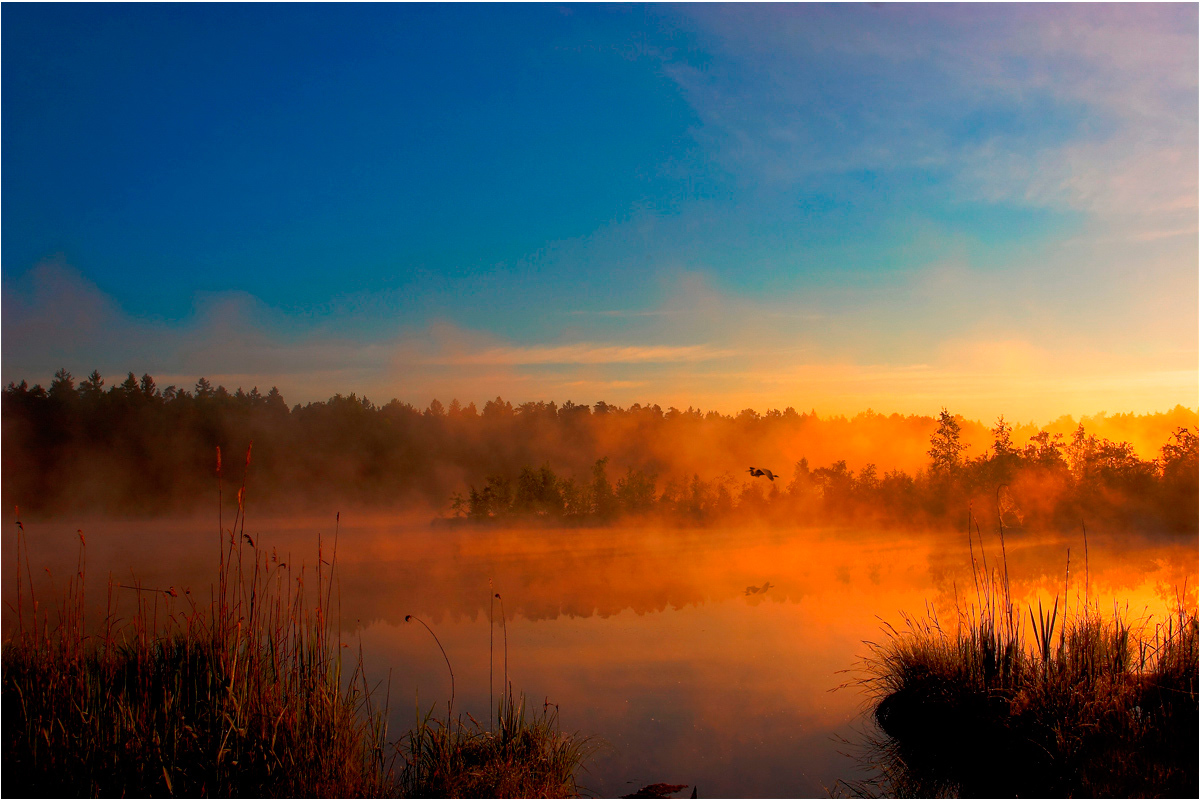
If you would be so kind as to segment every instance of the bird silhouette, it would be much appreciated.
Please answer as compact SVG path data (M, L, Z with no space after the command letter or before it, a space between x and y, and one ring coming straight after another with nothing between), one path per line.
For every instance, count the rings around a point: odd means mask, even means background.
M752 477L766 476L769 480L774 481L777 475L768 469L759 469L751 466L748 470Z

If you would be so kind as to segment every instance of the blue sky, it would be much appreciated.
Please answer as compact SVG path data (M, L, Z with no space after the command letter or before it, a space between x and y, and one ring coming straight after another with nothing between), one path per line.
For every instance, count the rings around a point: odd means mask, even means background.
M5 4L2 25L3 380L45 380L56 370L148 373L186 386L202 375L229 385L278 385L290 400L322 399L339 390L426 404L434 397L633 401L721 408L814 407L823 412L956 410L1033 418L1197 405L1197 8L1193 5L824 6L134 5Z

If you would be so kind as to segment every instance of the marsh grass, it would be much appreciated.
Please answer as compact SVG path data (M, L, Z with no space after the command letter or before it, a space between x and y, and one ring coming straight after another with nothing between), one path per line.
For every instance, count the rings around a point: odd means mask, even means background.
M1021 610L1011 601L1005 556L999 564L990 570L973 563L977 602L958 612L954 625L944 627L931 608L923 618L907 616L901 630L890 627L882 643L871 643L862 683L869 693L871 713L882 734L873 741L872 758L878 779L853 787L906 796L1197 796L1197 726L1198 619L1195 608L1186 606L1182 592L1166 619L1132 621L1126 608L1103 614L1087 600L1089 586L1068 614L1066 581L1061 599Z
M35 591L25 529L16 522L14 630L2 648L3 775L0 790L4 796L397 796L575 796L575 775L588 753L588 739L560 733L556 705L531 715L507 684L507 635L504 627L506 689L486 730L471 718L454 717L453 687L443 722L428 713L399 741L388 744L387 702L375 706L360 650L352 652L341 636L336 524L331 548L319 537L315 567L296 567L246 533L246 485L243 477L231 526L219 515L218 568L209 603L198 603L188 590L119 584L109 576L104 617L89 623L85 602L87 546L81 531L76 571L48 605ZM222 496L220 450L217 452L218 496Z
M401 740L400 750L405 763L400 775L401 792L408 797L576 797L582 792L576 777L592 750L591 739L561 732L557 706L545 702L540 710L529 713L524 695L514 696L509 690L501 698L496 718L485 726L469 716L464 720L460 715L449 722L438 720L429 715L417 718L415 727Z
M16 542L17 594L14 634L3 644L3 795L376 796L390 793L394 784L385 755L385 710L373 707L361 657L349 657L336 625L336 547L327 555L321 542L316 570L297 569L258 548L245 530L245 484L243 480L233 525L220 530L220 567L210 603L197 603L188 591L117 584L109 577L106 614L96 625L85 624L86 546L80 533L79 568L56 603L48 608L34 592L24 528L18 521ZM125 597L133 597L137 611L125 617L117 612Z
M404 762L399 781L402 794L408 797L575 797L581 793L576 777L595 748L592 738L561 732L558 706L545 701L540 712L528 713L525 695L516 696L508 680L507 625L501 594L492 592L491 600L500 600L504 648L504 683L498 704L490 710L486 725L469 716L454 715L454 672L449 657L433 629L416 615L406 615L405 622L416 622L425 628L438 645L451 677L451 692L445 720L436 718L432 709L422 716L419 709L413 729L401 739L396 749ZM489 633L489 684L494 654L494 637ZM489 611L489 625L494 631L494 619ZM489 685L489 707L493 699Z

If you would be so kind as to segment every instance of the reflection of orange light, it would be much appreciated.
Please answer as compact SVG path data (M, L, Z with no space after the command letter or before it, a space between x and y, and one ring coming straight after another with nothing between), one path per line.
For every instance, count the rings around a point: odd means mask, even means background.
M378 517L366 526L343 526L337 555L344 617L349 621L379 619L397 623L408 612L428 614L435 620L473 618L485 613L489 579L505 595L510 615L530 620L618 615L627 610L643 614L731 601L756 610L778 603L813 607L812 628L831 634L863 611L885 615L921 607L926 597L944 608L966 597L971 578L967 538L955 532L921 534L847 529L787 530L764 528L690 529L449 529L397 528ZM1159 597L1172 585L1196 587L1195 537L1093 536L1085 564L1082 536L1044 536L1010 532L1005 545L1014 595L1050 590L1068 580L1072 593L1082 588L1086 571L1092 600ZM91 523L88 556L92 571L132 572L147 581L203 589L211 580L214 538L206 523L172 523L183 535L159 536L163 523ZM328 539L325 521L263 520L255 535L259 547L275 549L293 565L315 564L318 533ZM76 525L39 525L40 547L31 552L55 573L64 573L74 562L74 548L57 546L58 539L77 542ZM999 538L985 530L982 545L976 540L976 559L987 557L993 570L1000 560ZM746 589L770 586L752 598ZM1071 561L1069 578L1065 575L1068 547Z
M854 687L830 691L851 681L868 641L882 638L882 619L902 629L902 612L923 616L929 601L945 627L953 631L956 605L972 602L971 556L965 535L955 532L919 534L861 529L780 530L767 528L681 529L434 529L397 526L380 517L357 526L344 515L338 546L339 602L346 637L360 638L371 681L389 676L398 730L411 723L414 697L425 709L448 698L450 676L431 638L400 623L406 614L418 614L433 627L456 673L456 707L482 718L488 699L488 600L492 585L505 597L510 678L536 708L546 698L562 707L564 729L605 735L635 754L645 751L664 763L689 764L713 786L721 785L716 775L751 752L775 763L794 763L798 735L833 752L832 736L847 735L866 698ZM1070 609L1083 592L1103 611L1128 602L1130 619L1163 614L1186 584L1188 603L1196 604L1196 537L1091 536L1085 561L1082 536L1009 533L1004 542L1014 597L1020 603L1048 601L1067 584ZM86 525L90 574L133 573L147 584L186 587L201 601L214 573L216 535L207 521L94 523ZM327 520L263 519L253 531L257 544L293 564L315 564L318 532L330 547ZM70 574L74 564L75 525L38 525L30 557L56 574ZM1000 539L987 529L973 544L976 557L1000 568ZM96 581L91 598L96 620L103 612L103 581Z

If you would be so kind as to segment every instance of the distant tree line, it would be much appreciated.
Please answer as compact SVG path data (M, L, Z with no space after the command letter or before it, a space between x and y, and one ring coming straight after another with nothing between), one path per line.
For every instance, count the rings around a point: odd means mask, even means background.
M969 513L993 526L1000 520L1008 527L1071 527L1087 521L1095 527L1151 525L1179 530L1197 529L1198 452L1196 431L1179 427L1154 461L1141 460L1128 443L1114 443L1087 433L1081 424L1068 442L1059 434L1039 433L1023 448L1013 445L1010 425L1001 417L992 430L995 437L990 451L972 459L965 456L958 420L943 409L930 443L928 468L911 475L895 469L881 475L870 463L855 474L842 459L826 467L811 468L806 458L795 464L790 481L736 480L729 474L713 480L669 478L659 489L657 476L631 468L614 481L609 479L605 457L595 462L588 479L560 478L548 466L523 468L514 480L497 474L453 497L450 508L455 519L508 521L537 519L592 524L635 516L685 523L731 523L754 520L785 524L862 522L924 525L966 520Z
M265 510L326 512L350 506L423 507L435 514L474 520L542 520L549 523L602 524L633 516L677 524L712 524L752 520L783 524L871 522L921 525L960 521L969 506L980 516L1002 514L1007 525L1132 524L1197 529L1197 437L1193 427L1177 427L1153 460L1140 459L1128 442L1115 443L1079 428L1068 438L1041 430L1018 447L1008 422L996 422L988 451L972 458L962 436L964 421L943 410L937 418L867 415L827 419L789 409L731 415L652 406L539 402L514 405L498 397L482 407L434 401L424 410L395 400L381 406L355 394L289 407L276 388L229 391L202 378L191 388L159 387L151 376L130 374L110 387L95 370L82 381L61 369L48 386L9 383L2 394L4 502L44 516L83 512L129 515L175 513L210 508L216 493L216 447L224 451L223 481L240 484L245 450L254 442L248 481L250 498ZM829 452L843 443L869 448L929 446L920 469L879 471L872 463L851 471L844 459L813 468L805 458L774 483L743 472L765 452L780 452L779 442L818 442Z

